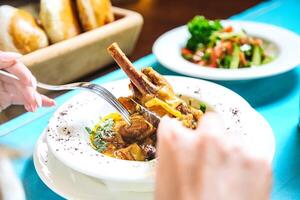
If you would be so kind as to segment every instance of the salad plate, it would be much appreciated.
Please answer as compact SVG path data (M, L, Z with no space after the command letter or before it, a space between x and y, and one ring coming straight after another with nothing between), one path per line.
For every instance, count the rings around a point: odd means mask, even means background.
M182 49L187 46L187 42L191 36L187 26L181 26L165 33L157 39L153 46L153 52L160 63L169 69L178 73L189 76L213 80L247 80L272 76L286 72L296 67L300 62L300 37L296 34L288 30L276 26L263 23L234 20L222 20L221 23L226 32L226 27L231 27L235 32L246 34L250 36L266 43L264 51L272 58L265 62L261 61L260 65L255 65L255 61L250 64L246 67L238 68L233 64L231 69L226 69L226 67L230 68L229 65L224 67L207 66L202 62L194 63L182 57ZM231 35L226 33L221 36L223 37ZM220 59L215 62L227 62ZM250 45L246 45L247 49ZM203 59L206 55L204 53Z
M122 191L121 192L111 191L102 183L95 179L87 176L71 169L66 166L55 158L49 149L46 139L46 134L42 133L36 145L35 151L33 156L35 168L39 176L44 183L53 191L62 197L66 199L90 199L113 200L119 199L121 198L125 200L135 200L143 199L147 200L153 199L153 194L151 193L126 192Z
M55 113L50 120L48 126L45 130L49 147L54 156L62 163L73 170L94 178L100 180L111 190L126 191L150 192L154 190L154 183L155 167L157 159L149 161L131 161L118 159L106 156L93 149L91 145L89 133L85 129L85 127L92 127L99 122L99 118L115 111L106 102L94 94L86 92L82 92L63 104ZM174 90L177 95L182 96L205 103L210 111L215 112L222 118L226 129L226 134L229 138L243 146L246 150L255 155L271 161L273 159L275 147L274 137L271 129L267 122L255 111L251 107L243 98L226 88L216 84L207 81L190 78L173 76L166 76L167 80L171 83ZM116 97L127 96L131 94L128 88L129 80L126 79L103 84L103 86L113 93Z

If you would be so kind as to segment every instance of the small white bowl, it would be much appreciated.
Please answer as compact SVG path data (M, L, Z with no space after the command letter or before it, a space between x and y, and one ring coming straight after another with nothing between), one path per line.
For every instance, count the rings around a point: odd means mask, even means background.
M47 141L51 150L55 157L67 166L86 175L102 180L111 190L116 190L137 191L142 192L154 190L154 183L155 167L157 159L147 162L129 161L112 158L104 155L94 150L90 145L89 136L84 127L93 127L99 120L100 116L104 116L114 111L111 106L99 97L89 92L83 92L69 100L57 110L49 122L49 124L45 131L47 135ZM168 81L172 84L175 92L195 99L205 103L222 118L226 127L226 134L235 141L243 145L245 149L257 156L264 158L271 161L274 155L275 146L274 139L271 128L265 120L254 111L244 99L235 93L219 85L206 81L189 78L172 76L167 76ZM122 80L113 82L102 85L118 97L131 95L128 86L129 80Z
M230 25L233 26L234 30L239 30L244 29L249 35L257 37L271 43L270 47L266 51L276 58L271 62L267 64L259 66L254 66L250 68L234 69L210 68L212 67L201 66L185 60L181 55L181 49L185 46L187 41L190 36L186 26L179 27L165 33L157 39L153 46L153 52L161 64L171 70L185 75L213 80L242 80L253 79L277 75L288 71L296 67L300 62L300 37L296 34L288 30L272 25L262 23L233 20L224 20L220 22L226 27Z

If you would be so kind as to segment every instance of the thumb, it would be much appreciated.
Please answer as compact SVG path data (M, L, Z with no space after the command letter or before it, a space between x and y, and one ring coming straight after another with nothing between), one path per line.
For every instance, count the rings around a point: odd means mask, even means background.
M224 127L224 123L220 116L215 113L211 112L208 112L201 118L198 124L196 131L199 134L205 134L220 135L224 135L225 128Z

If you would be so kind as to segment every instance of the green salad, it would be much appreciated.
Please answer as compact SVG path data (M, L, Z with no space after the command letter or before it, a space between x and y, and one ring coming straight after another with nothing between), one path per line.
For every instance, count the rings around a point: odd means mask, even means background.
M273 60L273 57L267 54L264 47L266 42L259 38L250 36L243 30L239 31L235 31L232 26L223 27L219 20L209 20L202 16L195 16L187 25L191 36L188 40L185 47L182 50L182 56L187 60L200 65L215 68L235 69L240 68L246 68L254 66L258 66L269 63Z

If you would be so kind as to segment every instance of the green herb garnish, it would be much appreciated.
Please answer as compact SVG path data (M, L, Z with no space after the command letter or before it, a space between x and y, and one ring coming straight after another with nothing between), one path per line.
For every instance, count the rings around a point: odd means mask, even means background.
M85 127L85 130L89 133L87 134L92 134L92 130L88 127Z
M207 108L206 104L202 103L200 103L199 108L203 113L205 113Z
M94 146L95 146L96 150L100 152L104 151L107 147L107 142L104 140L112 137L116 134L115 133L113 129L114 123L115 123L113 119L108 119L106 120L100 124L100 126L92 133L94 134L93 137L92 141Z
M96 129L96 135L94 136L99 137L105 139L112 137L115 134L113 130L114 121L111 119L109 119L105 121Z
M102 152L102 151L106 150L107 146L107 143L101 139L97 139L96 141L96 138L93 142L94 146L95 146L97 151Z

